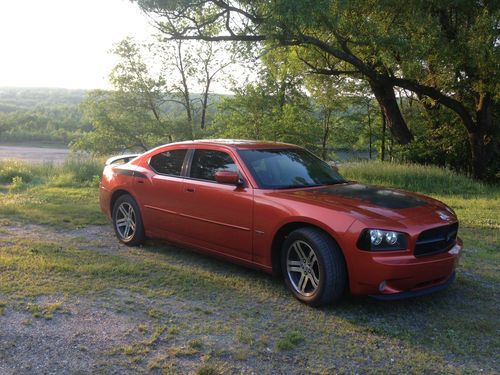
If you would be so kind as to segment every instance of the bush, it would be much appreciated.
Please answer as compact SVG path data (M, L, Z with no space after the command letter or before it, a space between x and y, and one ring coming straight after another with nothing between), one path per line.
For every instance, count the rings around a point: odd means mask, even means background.
M55 165L51 163L31 164L19 161L0 161L0 184L8 184L10 189L18 189L25 186L41 184L47 182L52 185L57 186L97 186L103 169L104 163L102 160L90 158L70 158L62 165Z
M32 182L33 176L33 172L29 165L16 161L9 161L5 162L0 162L0 183L9 184L16 178L20 178L26 183Z
M98 179L102 173L103 169L103 163L93 158L87 158L79 159L75 158L67 159L63 166L63 170L71 175L75 184L95 184L96 178Z

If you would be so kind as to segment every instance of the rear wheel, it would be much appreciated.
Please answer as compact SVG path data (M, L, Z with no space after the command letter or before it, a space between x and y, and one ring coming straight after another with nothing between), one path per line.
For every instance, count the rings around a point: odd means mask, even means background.
M126 194L119 197L115 203L113 209L113 224L116 235L120 242L130 246L136 246L142 244L145 238L143 223L138 204L130 195Z
M283 244L282 253L282 269L284 274L285 282L296 298L305 303L316 307L323 306L338 300L344 292L346 285L346 268L344 259L340 249L334 240L321 230L314 228L301 228L290 233Z

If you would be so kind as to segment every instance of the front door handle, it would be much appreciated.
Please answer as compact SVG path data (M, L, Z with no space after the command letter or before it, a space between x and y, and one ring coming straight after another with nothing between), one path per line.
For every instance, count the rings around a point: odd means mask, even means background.
M186 188L186 192L194 193L196 191L192 188Z

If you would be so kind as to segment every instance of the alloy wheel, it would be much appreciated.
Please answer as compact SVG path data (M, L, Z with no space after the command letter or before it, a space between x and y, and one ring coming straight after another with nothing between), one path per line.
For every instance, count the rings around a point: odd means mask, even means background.
M136 221L136 215L132 205L127 202L122 202L118 208L116 215L115 223L117 231L122 241L128 241L133 238L135 233L137 224Z
M287 251L286 265L288 276L292 286L296 292L306 297L313 295L318 288L320 280L320 273L318 260L315 252L311 246L306 242L301 240L297 240L291 244Z

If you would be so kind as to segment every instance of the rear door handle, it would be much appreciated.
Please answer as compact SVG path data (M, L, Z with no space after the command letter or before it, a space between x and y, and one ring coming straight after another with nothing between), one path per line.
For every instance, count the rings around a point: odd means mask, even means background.
M186 188L186 192L194 193L195 191L195 189L191 188Z

